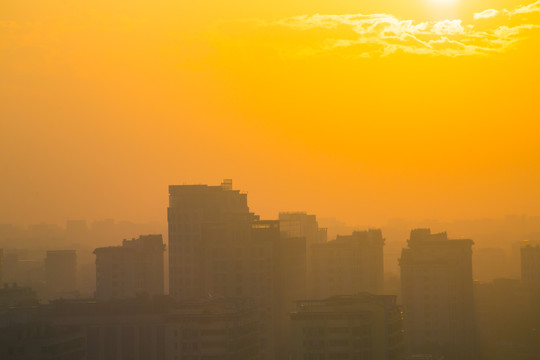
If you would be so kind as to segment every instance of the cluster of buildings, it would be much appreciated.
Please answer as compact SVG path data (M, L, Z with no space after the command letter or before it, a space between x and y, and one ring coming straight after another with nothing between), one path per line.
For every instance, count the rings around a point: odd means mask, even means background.
M69 294L75 291L76 256L73 251L47 252L46 276L53 300L43 306L31 289L9 285L0 291L0 332L23 334L15 341L9 336L0 338L0 359L81 359L194 360L317 360L480 359L482 339L478 331L479 319L489 319L491 312L479 312L476 299L497 299L497 288L476 289L473 282L472 251L473 240L449 239L446 233L432 234L429 229L414 229L399 260L401 272L401 294L384 294L383 248L385 241L381 230L356 231L328 242L326 229L319 227L316 217L305 213L281 213L278 220L262 220L248 208L247 194L233 189L231 180L225 180L220 186L182 185L169 187L168 248L160 235L146 235L123 241L121 246L95 248L96 288L94 299L77 299ZM533 309L540 297L540 247L527 246L522 249L522 282L501 285L522 293ZM168 295L165 295L165 267L168 267ZM492 329L500 325L486 322ZM163 261L167 249L168 261Z

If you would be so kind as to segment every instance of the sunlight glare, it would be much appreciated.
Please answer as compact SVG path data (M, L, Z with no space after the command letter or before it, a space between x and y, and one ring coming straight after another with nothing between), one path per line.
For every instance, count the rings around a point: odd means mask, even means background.
M451 5L455 4L458 0L428 0L432 3L439 5Z

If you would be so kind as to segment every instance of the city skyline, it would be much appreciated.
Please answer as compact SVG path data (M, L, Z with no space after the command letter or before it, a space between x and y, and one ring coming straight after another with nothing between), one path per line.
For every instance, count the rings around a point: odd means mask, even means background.
M0 355L9 359L40 359L55 354L74 360L125 359L156 360L199 359L206 357L253 360L339 359L360 360L443 360L529 358L538 352L538 300L540 285L540 222L524 218L507 218L501 223L489 221L487 229L500 232L504 241L494 248L492 232L476 250L470 238L449 238L447 232L433 233L429 227L411 229L406 240L386 242L387 230L394 236L393 228L360 230L341 227L336 238L328 238L329 230L316 215L303 212L281 212L278 219L263 219L249 208L248 194L235 188L231 179L224 179L220 185L195 184L169 185L168 227L165 244L163 234L143 234L117 242L120 233L148 231L145 225L108 220L87 225L85 221L68 221L65 230L55 225L36 225L23 230L4 225L0 229L0 305L1 332ZM530 242L523 237L528 230L533 238Z
M5 360L540 360L540 33L540 0L69 0L1 0L0 5L0 359Z

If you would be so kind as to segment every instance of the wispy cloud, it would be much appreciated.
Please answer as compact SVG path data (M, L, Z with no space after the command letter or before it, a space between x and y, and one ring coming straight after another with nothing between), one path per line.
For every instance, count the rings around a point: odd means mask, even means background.
M512 11L507 12L511 15L527 14L531 13L540 12L540 1L537 1L537 2L524 6L519 7Z
M264 33L273 45L279 47L280 43L273 34L280 34L283 43L288 43L286 50L280 49L281 55L300 56L338 52L346 56L361 57L378 57L401 53L440 56L460 56L483 55L504 52L514 47L536 29L540 28L538 24L511 20L512 16L497 16L503 13L507 15L528 13L540 11L540 1L526 6L522 6L511 11L490 9L474 14L474 20L495 19L491 21L482 21L466 24L461 20L451 20L424 22L416 22L412 20L403 20L389 14L304 15L282 19L274 22L257 23L263 34L257 38L259 42L265 40Z
M476 14L475 12L474 17L475 20L492 18L496 16L500 13L498 10L494 9L489 9Z

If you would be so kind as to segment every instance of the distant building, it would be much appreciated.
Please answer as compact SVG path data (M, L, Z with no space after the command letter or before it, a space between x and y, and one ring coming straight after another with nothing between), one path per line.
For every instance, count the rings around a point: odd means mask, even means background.
M540 290L540 245L526 245L521 248L521 278L523 283L527 288L536 289Z
M5 249L3 262L2 277L3 283L15 283L21 286L29 286L37 292L39 298L44 298L46 294L45 282L45 273L43 257L43 252L24 249L18 250L9 250Z
M146 235L132 240L123 240L123 246L98 248L94 251L96 258L96 299L101 300L129 298L144 293L151 295L164 295L164 263L163 254L165 249L161 235Z
M305 237L295 237L286 238L282 237L279 242L275 267L277 271L277 279L276 286L277 290L276 311L278 314L275 320L275 324L277 331L280 335L276 342L276 359L287 359L291 350L290 346L291 330L290 313L294 311L296 307L296 301L307 298L306 248L306 241Z
M5 283L0 290L0 309L4 308L23 307L30 307L37 306L39 303L38 297L36 293L32 288L28 287L19 286L16 284L10 284Z
M260 330L258 310L256 305L252 301L245 299L217 299L213 300L194 302L183 302L167 316L167 359L216 359L253 360L260 359Z
M532 327L537 330L540 336L540 257L540 245L531 245L527 244L521 248L521 282L527 294L529 299L527 307L530 319L534 319L536 325Z
M3 253L3 249L0 249L0 285L4 283L3 280L3 259L4 261Z
M285 239L295 239L304 238L305 248L305 279L303 287L307 292L307 281L311 278L307 275L313 272L313 261L312 246L316 244L322 244L327 242L327 228L320 228L315 215L308 214L305 212L279 212L279 220L281 237ZM293 300L300 300L301 298L297 298ZM307 294L302 297L302 298L306 298Z
M411 231L408 248L403 249L400 261L402 289L402 297L405 319L405 336L410 354L425 354L444 355L446 359L476 359L475 315L474 311L472 265L472 249L473 241L468 239L452 240L448 238L446 233L432 234L429 229L417 229Z
M382 231L373 229L366 231L356 231L350 236L338 236L335 240L317 244L311 246L312 262L312 269L308 274L309 296L316 299L328 298L332 296L365 292L379 294L383 291L384 281L383 248L385 240L382 236Z
M86 341L83 333L72 329L55 327L41 318L34 309L11 309L8 311L0 312L0 359L13 360L86 360Z
M480 352L483 359L497 360L502 359L523 360L536 359L540 353L540 319L534 309L538 309L538 301L531 304L528 291L518 279L496 279L492 282L486 283L475 283L475 297L477 326Z
M167 356L166 351L167 314L171 309L171 303L165 298L159 297L155 299L148 297L143 296L134 298L101 302L83 300L57 300L43 309L46 318L55 328L69 328L76 332L81 332L86 339L86 360L130 359L135 360L164 360L175 359L171 356Z
M218 299L195 301L176 301L167 296L158 296L151 298L144 295L134 298L102 302L75 300L58 300L43 309L46 318L55 328L70 328L77 332L82 332L86 338L87 348L86 360L130 359L135 360L174 360L209 359L260 360L259 316L258 309L251 299Z
M297 302L297 310L291 314L291 318L293 331L291 339L293 346L291 360L339 359L362 360L397 360L402 358L403 352L403 336L401 324L401 313L399 308L396 304L396 297L388 295L373 295L362 293L357 295L332 297L324 300L309 300Z
M56 251L47 251L45 262L45 272L47 297L50 299L54 299L62 297L75 297L77 292L77 265L76 250L58 250Z

